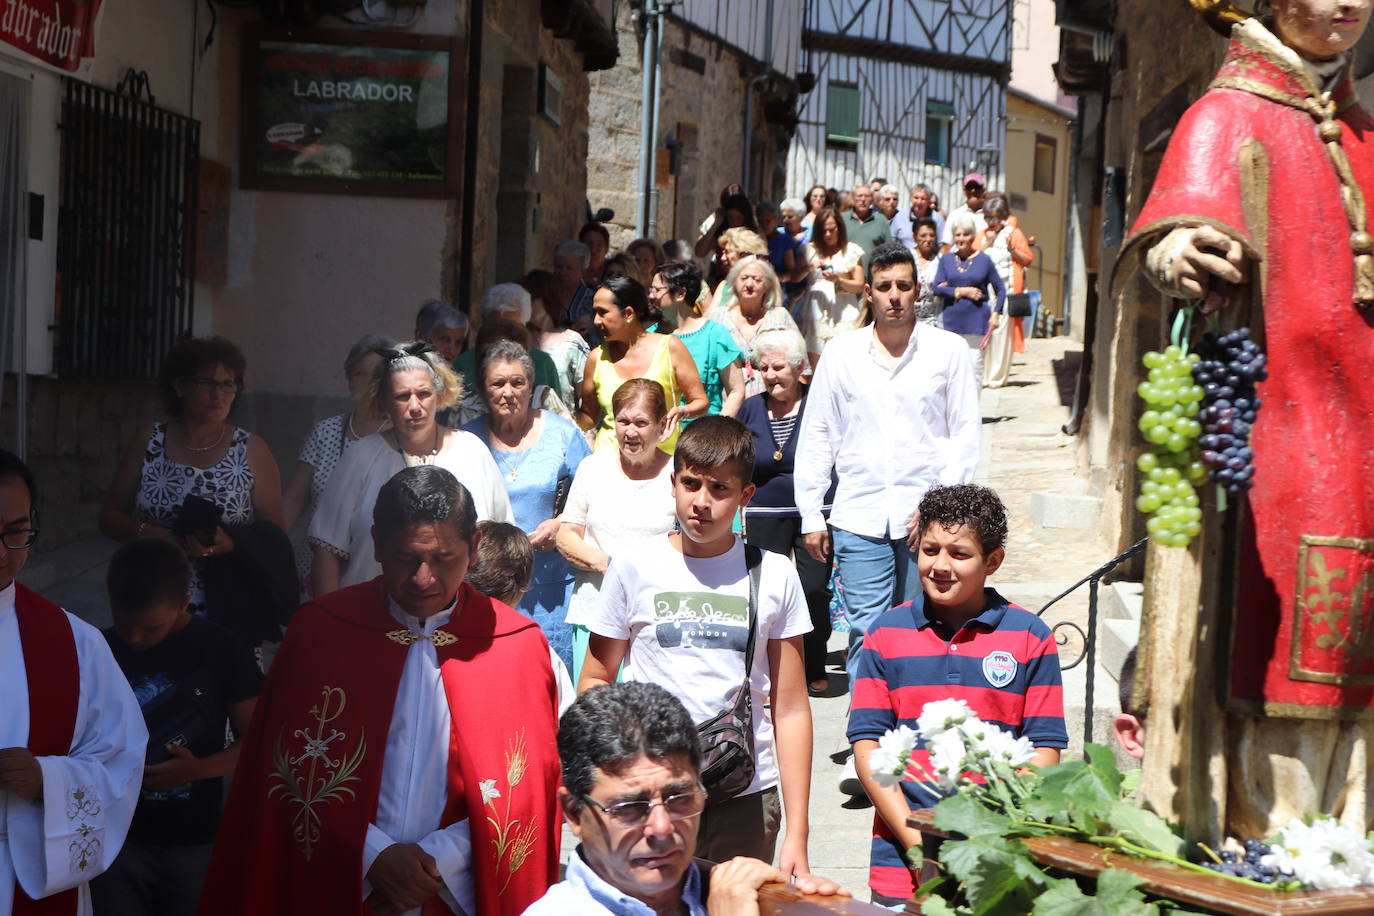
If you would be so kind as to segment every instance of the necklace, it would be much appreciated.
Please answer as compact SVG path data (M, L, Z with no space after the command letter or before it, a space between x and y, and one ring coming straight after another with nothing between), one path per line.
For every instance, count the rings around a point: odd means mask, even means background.
M400 440L399 431L396 432L397 451L402 455L407 467L426 464L432 464L440 449L441 441L442 427L436 423L435 442L430 452L426 454L414 455L406 451Z
M349 436L353 439L359 439L360 437L356 432L353 425L354 412L351 410L348 416L347 427Z
M222 441L227 430L227 424L222 424L220 433L216 440L209 445L202 447L195 447L190 444L189 437L185 432L185 428L183 425L183 433L184 445L188 451L197 452L206 452L218 446Z
M956 252L956 268L958 272L962 274L967 272L971 268L971 263L976 253L972 254L966 259L962 258Z
M768 418L769 424L770 436L775 446L773 457L774 462L782 462L784 455L784 450L795 431L795 425L800 416L792 416L789 408L788 414L775 418L770 414ZM787 426L787 433L780 442L778 438L779 427ZM786 423L791 419L791 424Z
M489 449L501 465L507 472L505 476L507 481L513 482L518 479L520 468L533 448L510 450L499 450L495 447L495 443L490 422L486 420L484 424L487 430L487 438ZM520 444L533 428L534 419L532 415L526 427L516 444ZM512 466L503 456L507 454L519 454L521 457Z

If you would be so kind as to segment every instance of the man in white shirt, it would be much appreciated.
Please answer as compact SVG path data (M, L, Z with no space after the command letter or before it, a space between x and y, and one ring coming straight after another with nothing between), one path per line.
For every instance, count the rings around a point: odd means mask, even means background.
M914 308L919 289L913 256L901 242L890 242L873 251L865 290L874 325L842 333L830 341L810 387L796 456L795 491L807 550L823 563L832 540L821 509L833 470L839 479L829 524L851 629L848 662L850 676L862 637L878 615L899 604L920 599L921 589L909 537L915 526L915 511L926 490L937 484L971 483L978 462L981 436L979 389L966 343L958 336L916 321Z
M0 717L0 916L22 916L33 913L88 916L92 912L88 882L108 868L121 849L138 800L148 735L138 705L101 632L15 582L37 532L34 480L29 470L14 454L0 450L0 697L5 705Z
M452 913L468 916L514 916L541 895L557 874L558 833L554 800L559 768L554 743L560 689L547 641L533 621L478 593L463 580L480 538L472 496L446 469L425 464L400 471L380 489L373 513L373 538L382 576L323 596L298 610L268 678L240 758L201 905L201 915L307 913L353 914Z
M952 211L944 222L940 233L941 253L948 253L953 248L952 225L955 215L968 212L974 219L980 236L986 228L986 218L983 212L983 205L987 194L985 178L979 173L971 172L966 176L962 185L966 200Z

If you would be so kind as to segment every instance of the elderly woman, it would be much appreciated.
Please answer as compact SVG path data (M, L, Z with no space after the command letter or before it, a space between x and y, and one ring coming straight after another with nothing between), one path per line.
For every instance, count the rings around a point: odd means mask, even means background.
M962 336L971 349L974 359L975 378L982 380L985 340L989 330L995 330L1000 323L1005 304L1005 287L993 261L987 254L974 250L979 226L971 213L958 211L951 215L948 224L952 234L954 250L941 256L937 270L935 292L949 301L941 314L944 329Z
M575 572L554 548L559 528L559 493L565 498L579 464L591 453L584 437L572 422L530 403L534 390L534 366L527 352L517 342L502 340L483 350L477 367L487 412L462 428L485 442L504 478L516 525L526 534L536 553L532 580L517 608L536 621L565 666L572 666L571 632L564 620Z
M845 220L837 210L828 208L818 215L812 229L811 241L803 248L803 258L812 268L811 292L799 305L800 314L798 320L807 342L808 353L815 357L822 353L826 343L838 333L860 326L866 317L863 297L865 285L862 260L865 251L858 245L848 241Z
M757 490L744 512L745 539L749 544L793 557L814 627L804 638L804 662L808 686L814 692L824 691L829 686L825 669L826 647L831 631L829 578L830 562L820 563L804 547L800 513L795 504L793 475L798 445L797 437L806 407L807 387L801 375L807 359L803 336L795 328L764 331L754 337L750 359L764 386L764 391L747 399L737 417L753 434L756 457L752 481Z
M1009 294L1024 293L1025 285L1024 268L1032 262L1033 254L1028 240L1023 231L1011 221L1010 208L1004 196L993 194L985 201L983 211L987 224L986 229L978 236L975 247L991 258ZM1011 370L1012 352L1024 352L1024 338L1020 328L1021 318L1000 322L989 339L984 382L990 388L999 388L1006 384Z
M796 323L783 304L782 292L776 275L765 259L750 257L737 263L722 285L728 287L732 293L729 302L707 313L707 318L724 326L742 353L749 353L755 334L779 328L797 330ZM762 378L753 367L747 365L744 372L746 397L761 393L764 388Z
M590 353L579 390L580 405L576 421L585 430L595 430L594 452L613 451L616 445L612 405L615 392L629 379L648 378L657 382L664 393L668 432L660 447L671 455L675 445L680 421L704 415L710 406L695 363L682 342L671 335L648 331L646 326L658 323L659 314L649 303L645 287L629 277L609 280L597 291L594 301L594 322L605 343Z
M719 261L727 277L741 259L751 256L768 259L768 245L763 237L751 229L739 228L727 230L721 237L721 255ZM704 310L707 314L719 307L729 307L732 300L733 290L729 283L723 282L716 286L708 300Z
M370 579L381 573L371 536L373 506L381 486L402 468L434 463L452 472L471 493L479 520L511 521L510 502L498 467L481 440L469 433L444 427L437 421L437 412L454 404L462 393L458 378L426 343L419 341L377 351L381 357L366 401L372 417L386 420L381 429L350 447L331 476L308 531L313 553L312 585L317 596Z
M344 362L344 373L353 405L348 412L323 419L314 426L301 449L296 467L284 492L284 516L286 529L291 530L303 515L308 528L331 475L344 454L354 443L378 430L383 421L368 408L369 390L381 358L375 350L394 346L396 341L368 333L359 339L350 350ZM296 564L304 596L308 598L312 554L308 543L303 542L296 548Z
M916 278L920 285L915 309L917 320L937 327L941 326L940 315L944 305L943 299L935 293L935 281L939 264L939 230L936 221L929 217L920 217L911 223L915 246Z
M268 549L282 548L287 580L291 579L289 545L285 540L279 470L268 446L261 438L229 422L230 413L244 387L245 360L237 345L222 337L188 339L172 348L164 358L161 383L168 419L138 428L123 453L99 517L100 530L120 543L142 536L162 537L176 542L191 560L190 612L219 617L233 584L215 573L223 564L211 566L215 559L235 555L240 537L268 522L278 537ZM273 634L247 631L232 620L225 620L255 643Z
M658 445L667 435L669 415L662 386L647 378L626 380L616 391L611 403L617 449L595 453L578 467L560 522L556 548L578 572L566 620L573 629L573 679L576 683L586 652L588 633L585 624L590 610L599 600L599 590L610 560L624 550L632 550L648 540L672 531L677 521L671 483L672 459Z

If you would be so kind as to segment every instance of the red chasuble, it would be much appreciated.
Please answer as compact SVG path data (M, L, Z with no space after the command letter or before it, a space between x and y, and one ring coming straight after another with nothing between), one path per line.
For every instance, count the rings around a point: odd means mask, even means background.
M408 647L418 638L391 618L381 578L326 595L302 607L293 620L264 687L238 763L199 912L204 916L236 914L370 914L362 896L362 858L366 831L375 814L387 736ZM556 747L556 688L545 638L533 621L463 584L452 620L432 635L452 716L449 756L449 801L439 826L469 819L478 916L518 916L557 879L559 832L555 797L560 775ZM448 911L436 898L425 913Z
M29 732L27 749L36 756L65 756L69 754L75 731L80 689L79 660L70 622L61 608L16 582L16 614L26 674L29 710ZM75 888L34 901L16 884L12 911L14 916L69 916L77 911L80 891Z
M1234 41L1212 88L1180 119L1151 192L1121 258L1136 254L1178 225L1211 224L1242 242L1251 260L1256 297L1263 305L1262 338L1269 357L1269 380L1258 387L1262 405L1252 434L1256 486L1248 493L1234 622L1231 692L1235 708L1277 716L1354 719L1374 716L1374 401L1367 384L1374 357L1374 314L1354 305L1350 226L1342 205L1342 189L1311 115L1299 107L1307 95L1282 62L1258 48ZM1340 141L1367 202L1374 202L1374 117L1357 103L1348 75L1332 96L1339 109ZM1223 314L1223 321L1245 321L1240 315Z

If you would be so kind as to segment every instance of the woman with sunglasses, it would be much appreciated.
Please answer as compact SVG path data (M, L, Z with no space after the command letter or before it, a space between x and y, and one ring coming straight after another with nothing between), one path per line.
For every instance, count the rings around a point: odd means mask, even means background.
M171 348L163 362L161 386L168 419L141 427L125 449L100 515L100 531L119 542L142 536L162 537L175 541L192 561L189 611L202 615L207 610L207 560L234 552L236 543L227 530L263 521L283 527L282 495L278 467L266 442L228 420L242 388L246 362L238 346L223 337L189 339Z

